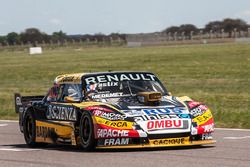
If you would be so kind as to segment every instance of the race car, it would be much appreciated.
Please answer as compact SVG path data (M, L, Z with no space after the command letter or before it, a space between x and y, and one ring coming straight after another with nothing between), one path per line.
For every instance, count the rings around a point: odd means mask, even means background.
M100 72L96 73L83 73L59 75L55 79L53 85L45 96L22 96L18 93L15 94L15 109L19 116L19 121L20 129L28 146L35 147L45 145L49 143L60 144L67 144L81 147L87 151L97 148L144 148L155 147L186 146L212 144L216 142L211 135L214 130L214 122L212 114L210 110L205 104L193 100L187 96L179 97L172 96L163 85L155 74L148 72Z

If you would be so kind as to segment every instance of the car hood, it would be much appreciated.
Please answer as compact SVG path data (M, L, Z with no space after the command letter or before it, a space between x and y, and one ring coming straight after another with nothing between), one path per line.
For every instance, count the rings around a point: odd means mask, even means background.
M130 108L139 107L147 107L146 105L139 102L136 97L125 97L127 98L123 98L119 99L119 101L113 104L111 103L113 105L117 108L121 110L130 109ZM176 107L185 107L185 105L179 100L176 97L172 96L163 96L161 100L158 105L152 106L149 107L159 107L163 106Z
M145 132L149 134L156 134L177 133L181 133L190 132L191 122L189 111L186 105L179 99L173 96L169 96L167 97L163 97L159 104L155 106L146 106L139 103L135 100L127 99L119 103L114 105L117 108L125 114L127 118L132 118L137 125Z
M176 97L172 96L163 96L161 100L158 105L151 106L147 106L140 103L134 97L116 100L112 102L111 101L101 102L97 102L81 103L81 107L87 110L91 110L95 111L93 115L99 117L110 120L122 120L132 122L134 122L135 128L140 129L148 134L160 134L179 133L183 133L190 132L191 128L191 120L189 110L181 98ZM82 106L86 104L86 107Z

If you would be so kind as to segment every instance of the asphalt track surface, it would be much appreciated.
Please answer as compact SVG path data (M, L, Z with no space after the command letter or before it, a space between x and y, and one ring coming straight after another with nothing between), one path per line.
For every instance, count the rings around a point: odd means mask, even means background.
M50 145L43 148L33 149L27 148L24 141L23 135L19 132L18 122L0 121L0 167L45 167L49 166L58 167L74 167L79 166L83 167L86 166L90 167L94 166L107 167L115 167L128 166L132 167L136 166L145 167L187 167L220 167L224 166L231 167L250 167L250 130L224 129L216 129L214 136L218 143L209 146L195 147L153 149L106 150L98 150L94 152L84 152L74 147Z

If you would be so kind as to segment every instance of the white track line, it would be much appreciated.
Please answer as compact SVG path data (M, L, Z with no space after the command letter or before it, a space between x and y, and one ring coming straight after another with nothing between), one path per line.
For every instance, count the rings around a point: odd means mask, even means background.
M15 152L26 151L38 151L42 149L25 149L11 148L0 148L0 151L11 151Z
M20 121L17 120L0 120L0 122L14 122L15 123Z
M250 129L242 129L228 128L215 128L215 130L229 131L243 131L250 132Z
M20 149L6 148L0 148L0 151L13 151L15 152L24 151Z
M250 138L250 136L245 136L241 137L224 137L223 139L237 140L241 139L245 139Z
M9 125L7 124L0 124L0 127L3 127Z

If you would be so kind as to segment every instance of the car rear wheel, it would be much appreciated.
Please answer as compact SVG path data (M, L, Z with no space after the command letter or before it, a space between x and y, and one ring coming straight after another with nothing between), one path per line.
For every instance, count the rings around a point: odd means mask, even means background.
M86 111L84 111L81 117L80 124L80 139L82 148L86 151L90 151L94 149L96 145L96 139L94 137L94 128L92 119L90 113Z
M36 134L36 129L35 120L31 113L31 110L28 110L26 114L25 113L24 122L23 132L26 143L29 147L33 147L37 146L37 143L35 142Z
M44 146L48 144L46 143L38 143L34 140L36 140L36 124L34 116L32 114L31 110L28 110L25 115L24 119L23 130L24 137L26 144L30 147L35 147Z

